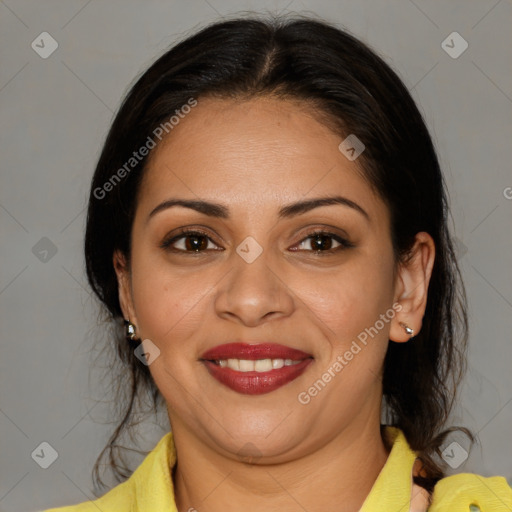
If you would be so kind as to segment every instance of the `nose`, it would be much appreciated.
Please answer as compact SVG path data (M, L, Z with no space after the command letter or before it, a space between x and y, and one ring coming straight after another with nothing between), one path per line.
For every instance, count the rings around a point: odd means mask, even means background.
M217 314L221 317L232 320L249 327L254 327L274 319L288 316L294 311L294 302L291 290L286 285L284 277L278 270L279 266L270 262L268 252L264 250L257 259L251 262L245 260L234 252L232 256L233 260L232 269L220 283L220 287L215 298L215 306Z

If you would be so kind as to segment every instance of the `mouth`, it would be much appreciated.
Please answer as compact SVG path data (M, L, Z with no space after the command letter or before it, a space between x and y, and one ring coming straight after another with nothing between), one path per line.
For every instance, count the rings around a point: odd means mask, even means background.
M294 380L301 375L313 360L312 355L296 349L276 344L262 344L230 343L212 348L203 354L200 360L205 366L212 377L222 384L241 394L256 395L268 393L277 389Z

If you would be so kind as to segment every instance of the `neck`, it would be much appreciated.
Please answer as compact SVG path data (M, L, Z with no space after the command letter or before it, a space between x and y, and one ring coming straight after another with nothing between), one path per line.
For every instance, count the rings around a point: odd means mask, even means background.
M349 426L314 452L298 459L272 465L249 464L223 456L198 439L186 426L174 421L172 427L178 458L173 474L175 498L179 512L193 509L210 512L232 512L241 510L262 511L284 510L302 512L306 510L339 511L342 502L344 511L358 511L372 487L387 459L388 452L381 436L380 425L378 421Z

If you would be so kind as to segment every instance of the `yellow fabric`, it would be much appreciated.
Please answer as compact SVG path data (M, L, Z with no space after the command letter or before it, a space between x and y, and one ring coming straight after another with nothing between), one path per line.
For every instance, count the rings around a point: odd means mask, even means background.
M387 427L386 432L386 436L392 444L392 448L388 456L387 460L364 503L359 512L393 511L391 512L408 512L411 497L412 481L412 468L417 455L410 449L403 434L398 428Z
M117 486L98 499L80 504L45 510L48 512L177 512L170 469L176 463L176 457L172 433L170 432L163 436L156 446L146 457L128 480ZM512 489L503 477L484 477L474 474L459 474L442 479L435 487L432 504L427 512L470 512L479 508L481 512L512 512ZM384 466L359 512L409 512L412 484L412 469L416 455L410 448L402 432L398 428L386 427L386 434L392 443L392 449Z
M447 477L438 482L434 490L432 506L428 510L432 512L467 512L471 511L492 512L512 512L512 490L504 477L491 477L486 478L476 474L466 474L462 473Z

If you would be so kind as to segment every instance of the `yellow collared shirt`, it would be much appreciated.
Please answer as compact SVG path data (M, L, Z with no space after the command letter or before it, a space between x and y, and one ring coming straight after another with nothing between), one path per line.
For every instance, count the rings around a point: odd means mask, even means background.
M45 510L48 512L177 512L171 475L171 468L175 465L176 455L172 433L170 432L163 436L156 446L145 458L129 479L115 487L100 498L80 504ZM428 512L512 512L512 490L504 477L483 477L479 475L465 473L442 478L436 485ZM393 427L386 427L386 432L393 444L387 460L364 503L359 512L409 512L410 508L412 484L412 468L417 455L410 448L402 431Z

